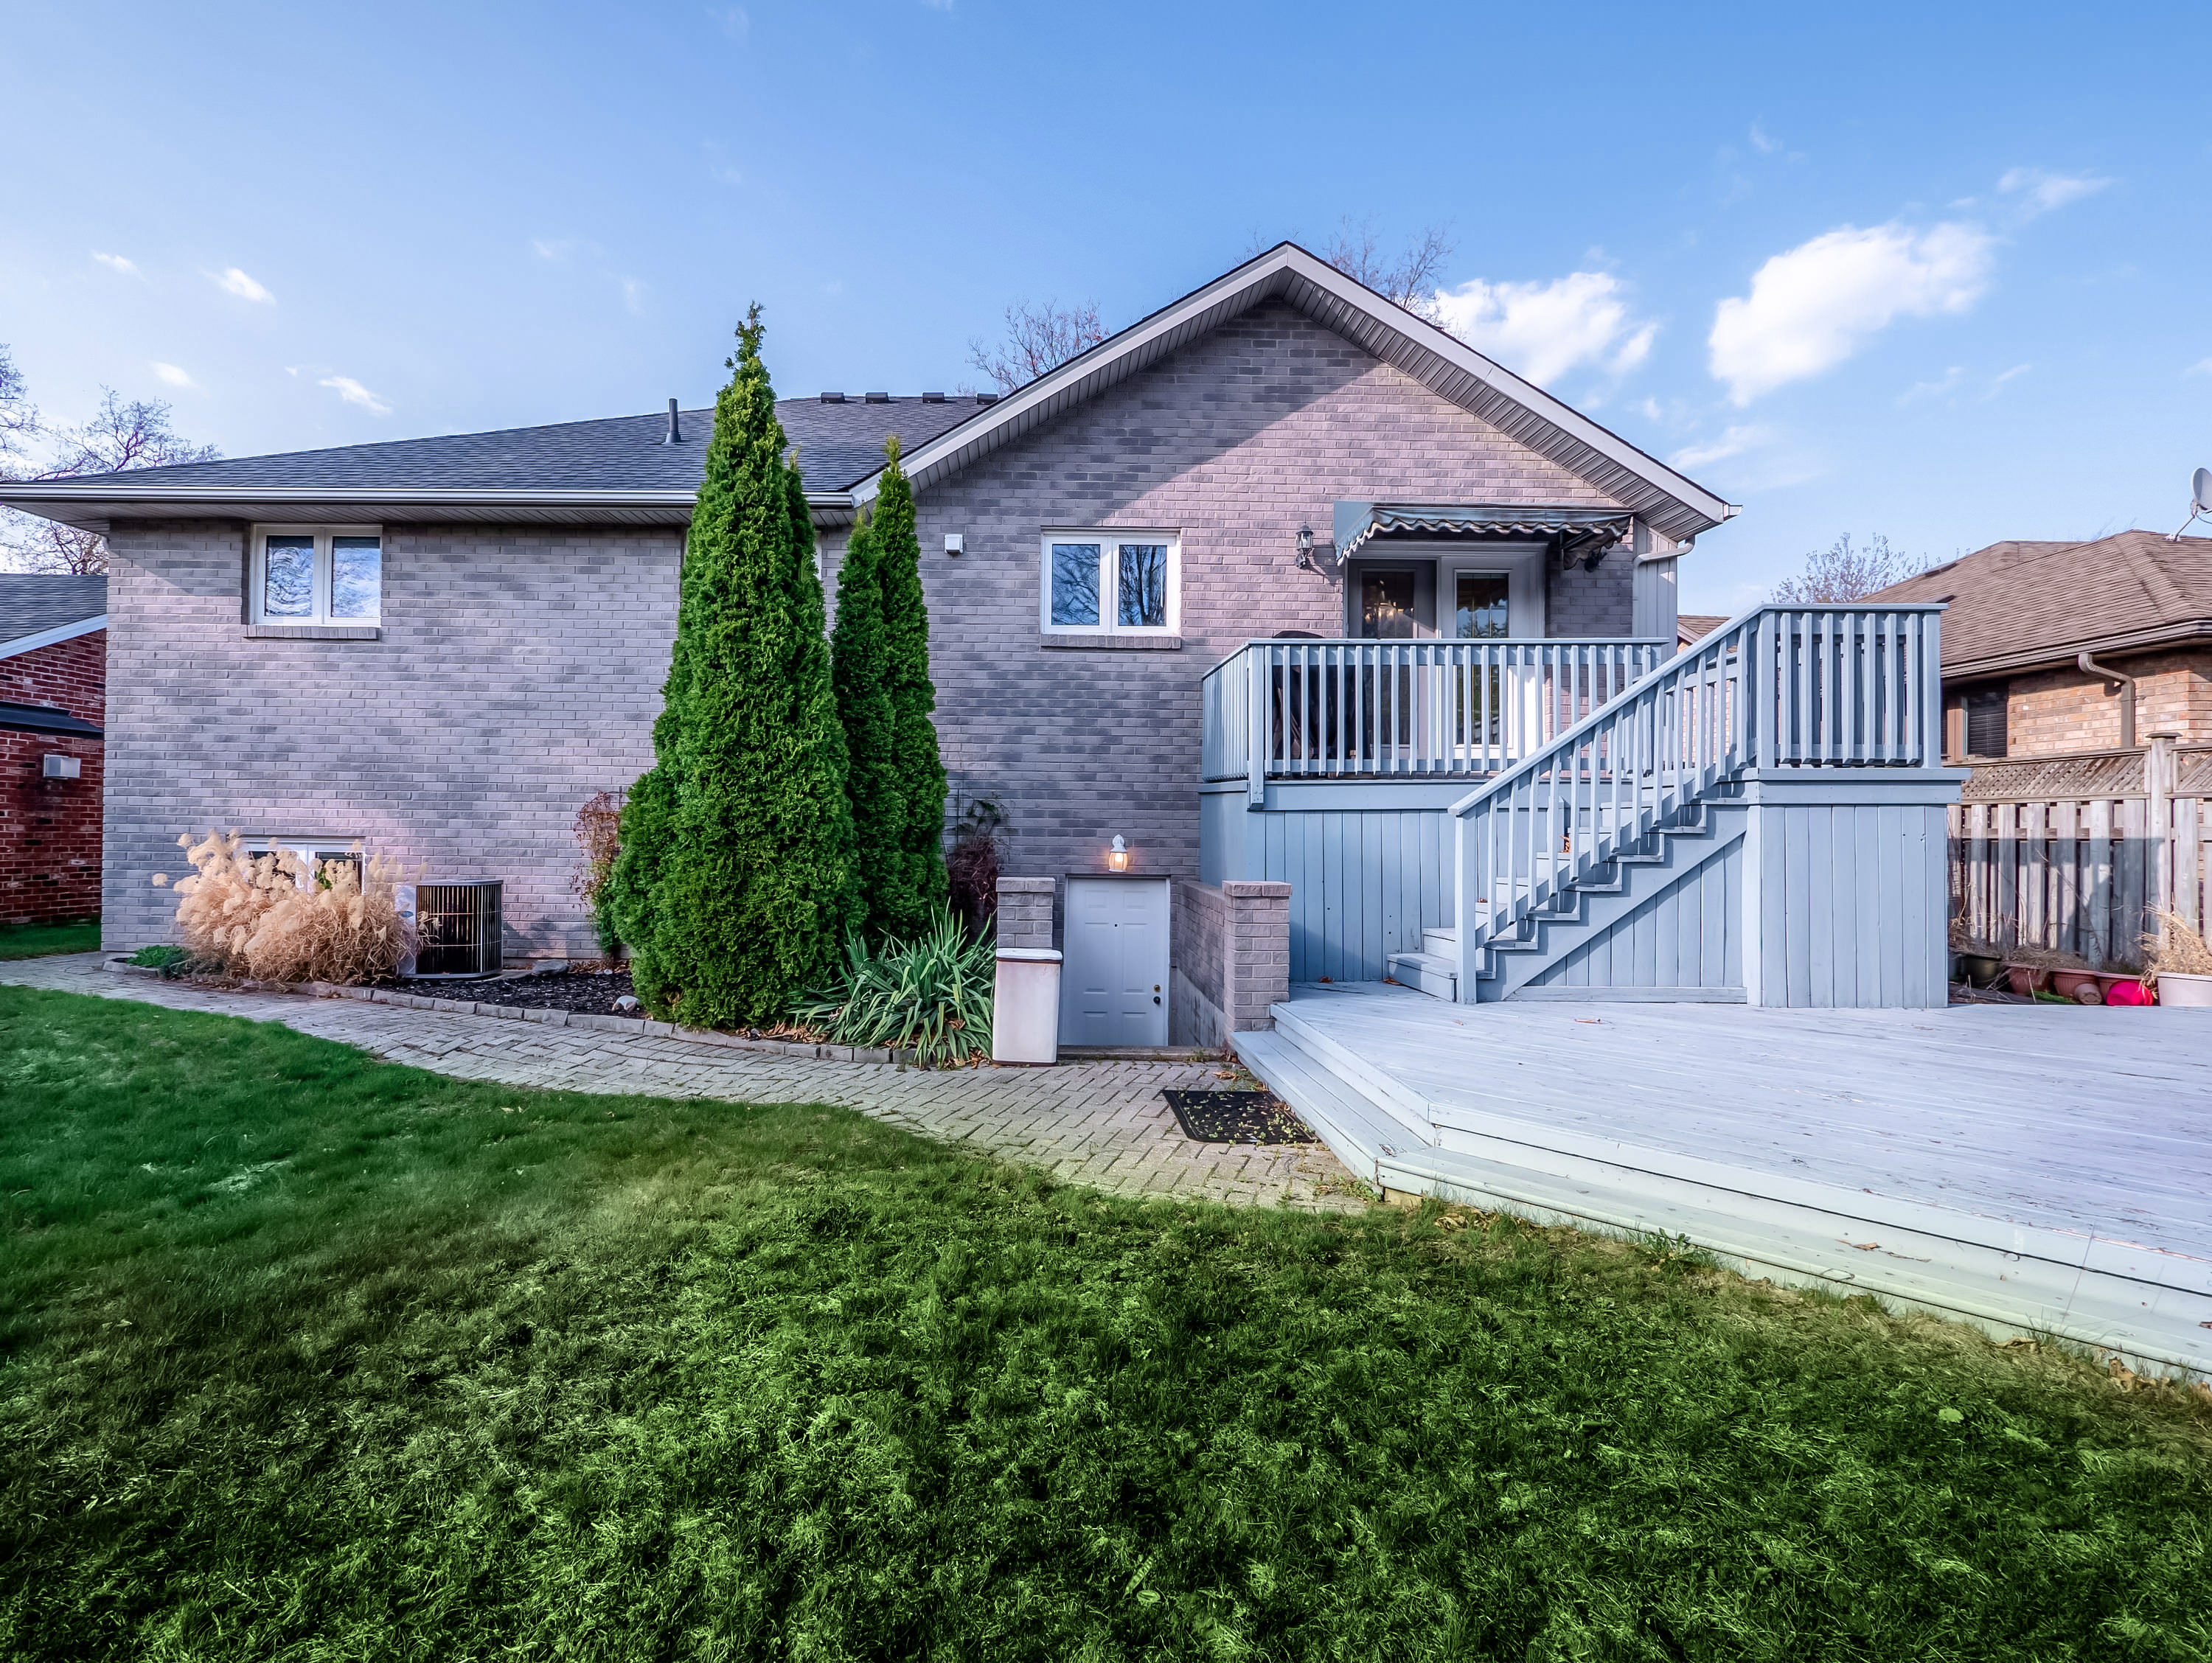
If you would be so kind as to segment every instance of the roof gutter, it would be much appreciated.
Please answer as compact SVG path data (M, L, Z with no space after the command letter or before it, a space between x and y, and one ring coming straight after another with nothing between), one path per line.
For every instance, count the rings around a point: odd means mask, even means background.
M2186 644L2212 637L2212 618L2193 620L2058 646L2048 646L1970 659L1947 660L1942 668L1947 681L1970 680L2002 673L2060 668L2077 665L2082 654L2108 656L2138 653L2164 646Z
M0 642L0 659L4 659L105 629L108 622L107 616L103 613L92 617L52 627L45 630Z
M2078 653L2076 661L2080 669L2086 673L2101 677L2109 683L2118 683L2122 693L2121 718L2121 749L2133 750L2136 743L2136 686L2135 678L2097 664L2088 650Z

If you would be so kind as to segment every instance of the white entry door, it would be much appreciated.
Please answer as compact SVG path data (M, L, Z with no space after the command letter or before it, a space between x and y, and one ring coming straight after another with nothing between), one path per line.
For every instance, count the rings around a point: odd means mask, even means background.
M1060 1042L1064 1047L1164 1047L1167 1044L1170 926L1169 882L1166 878L1072 876L1067 879Z

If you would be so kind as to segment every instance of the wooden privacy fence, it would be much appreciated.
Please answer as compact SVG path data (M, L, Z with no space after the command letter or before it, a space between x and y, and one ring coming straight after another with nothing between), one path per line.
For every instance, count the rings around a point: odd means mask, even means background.
M2094 965L2140 966L2140 937L2154 926L2156 910L2172 910L2201 932L2212 913L2207 891L2208 797L2212 797L2212 748L2181 749L2156 737L2146 750L2105 752L1978 765L1959 804L1950 809L1950 897L1954 926L1973 939L2001 948L2038 947L2075 954Z

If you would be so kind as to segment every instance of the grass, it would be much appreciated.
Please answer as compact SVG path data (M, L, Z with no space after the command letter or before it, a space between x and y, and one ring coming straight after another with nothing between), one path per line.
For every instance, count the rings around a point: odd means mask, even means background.
M100 920L96 917L67 923L0 926L0 962L47 956L97 950L100 944Z
M2001 1350L1968 1329L1742 1282L1663 1243L1621 1243L1429 1208L1335 1218L1107 1200L835 1110L587 1096L459 1082L385 1064L270 1024L0 987L0 1654L11 1658L839 1658L2200 1659L2212 1651L2212 1417L2172 1392L2118 1393L2068 1356Z

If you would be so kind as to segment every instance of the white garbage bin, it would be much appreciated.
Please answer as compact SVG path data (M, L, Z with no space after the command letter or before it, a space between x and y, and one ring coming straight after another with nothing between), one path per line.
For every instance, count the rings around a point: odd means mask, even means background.
M1062 954L1054 950L1000 948L996 953L992 1055L994 1063L1056 1064Z

